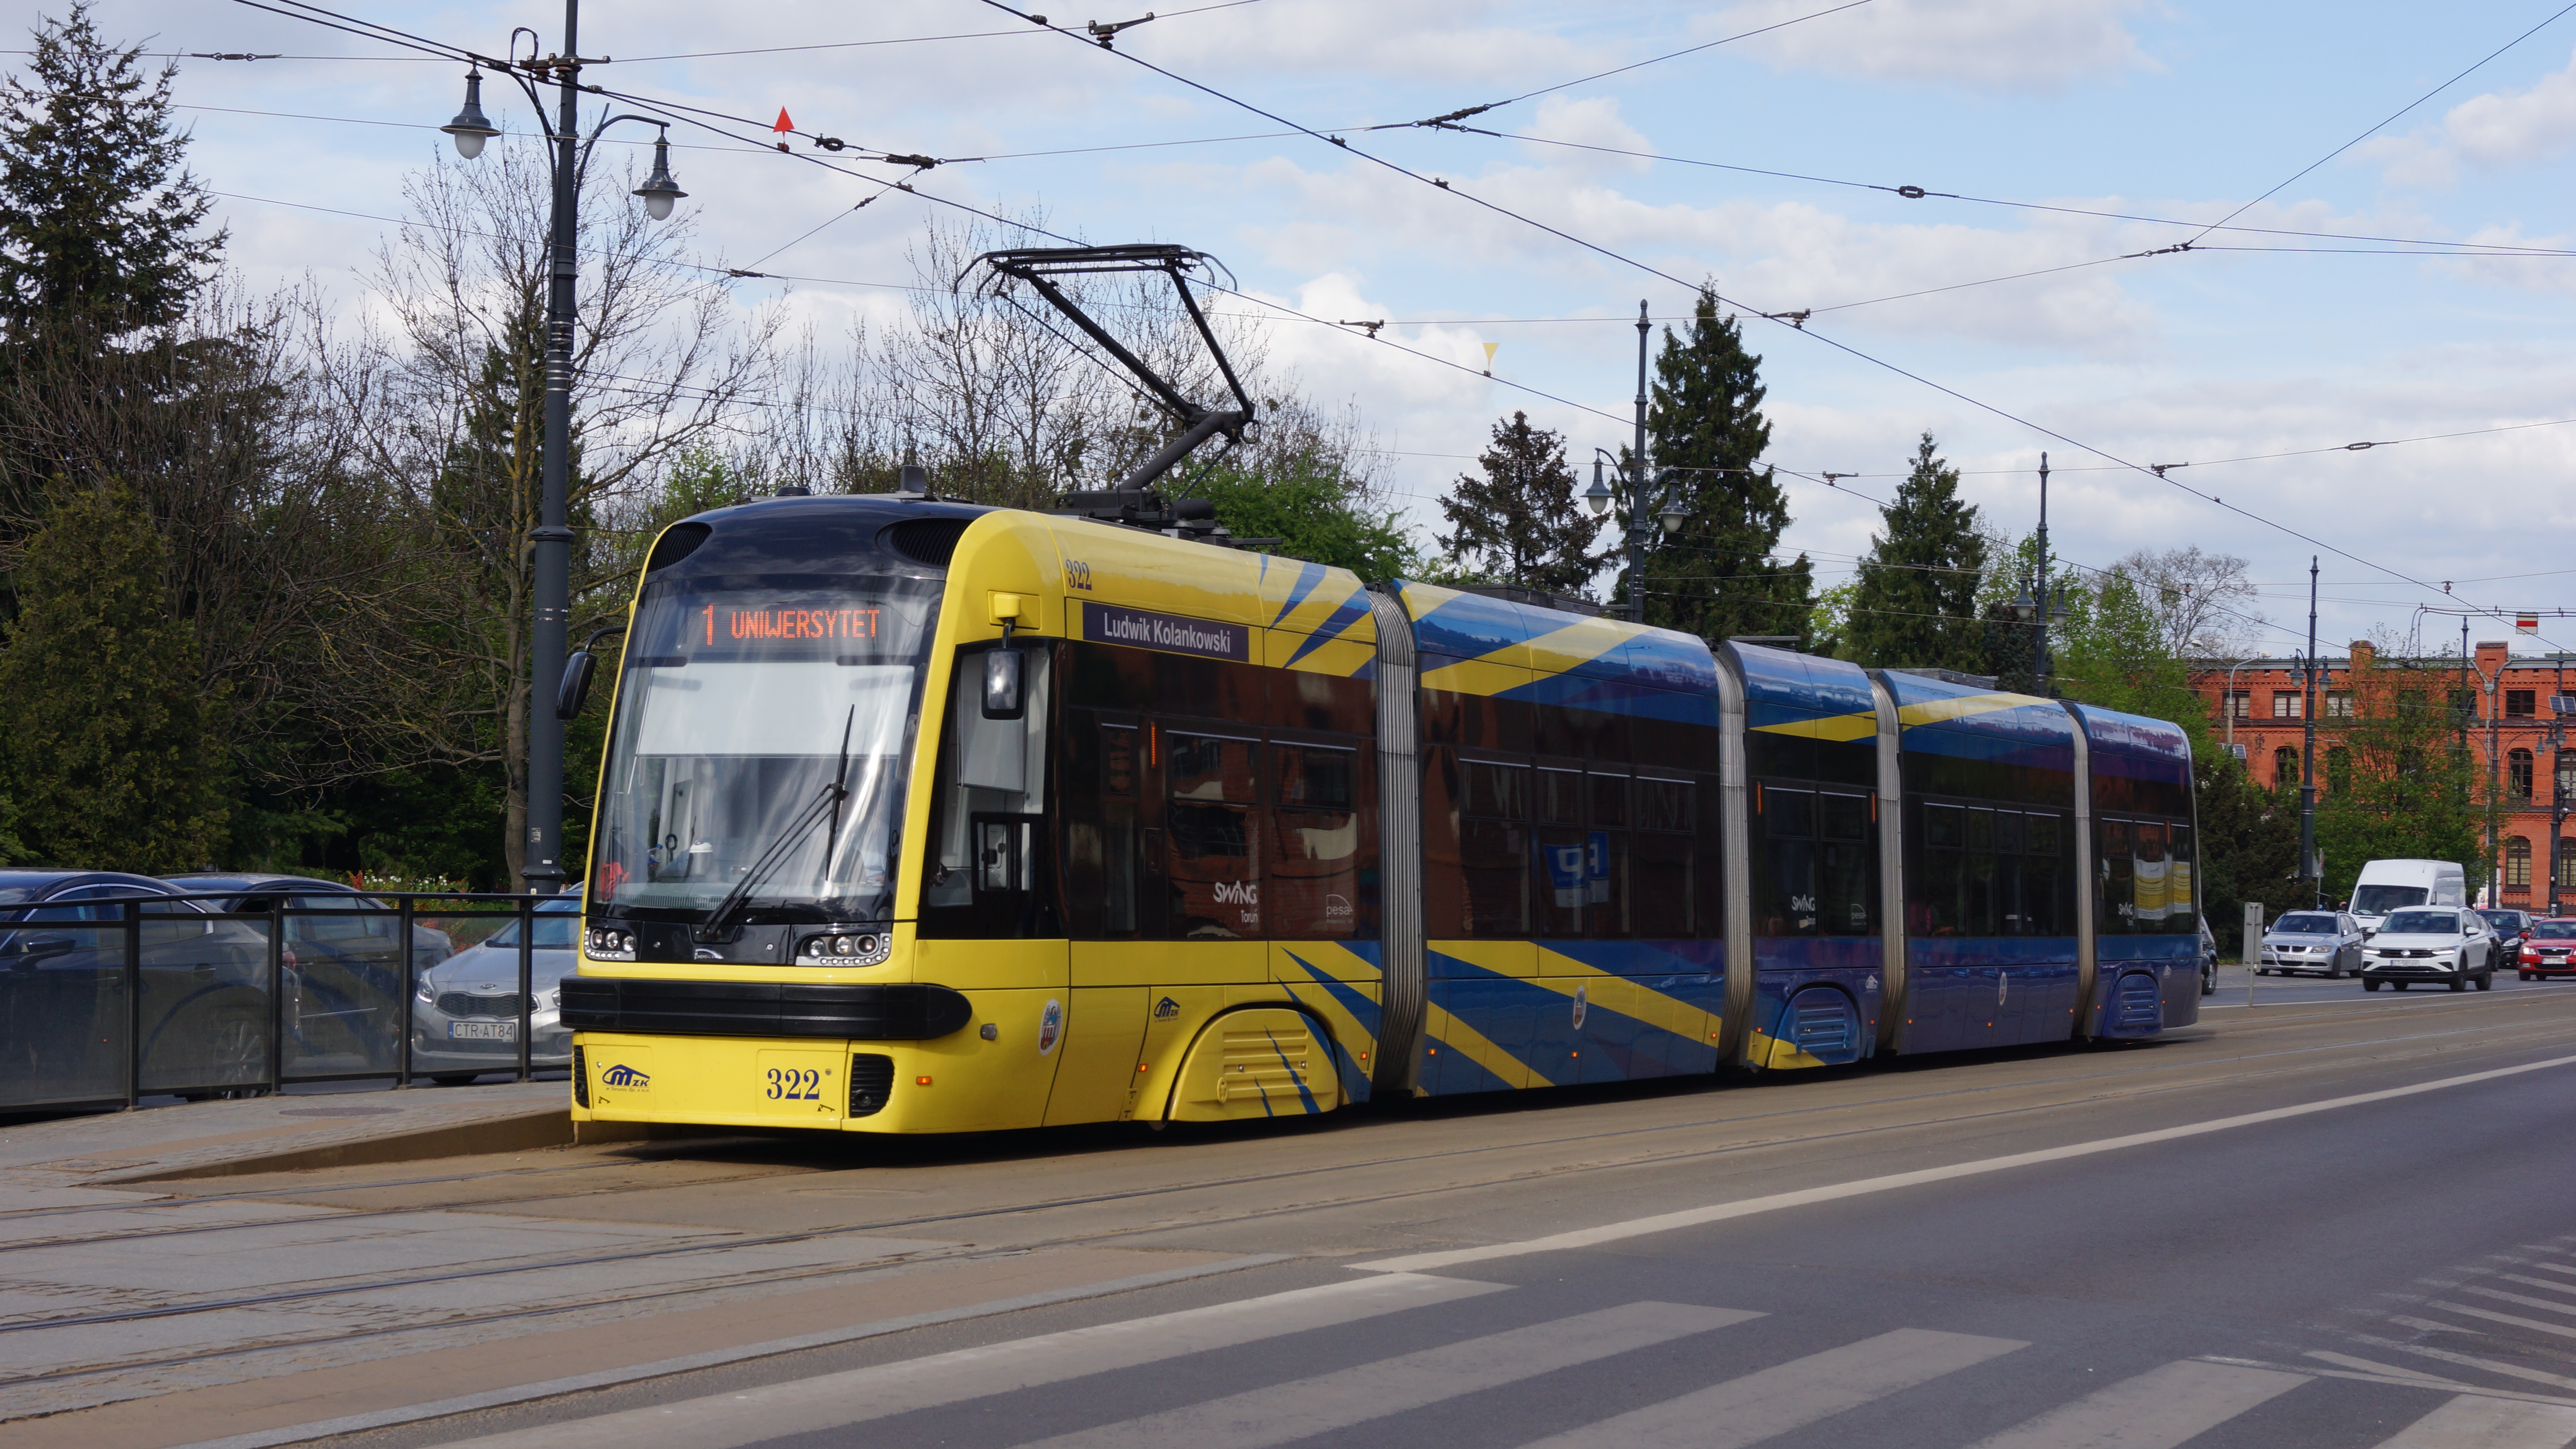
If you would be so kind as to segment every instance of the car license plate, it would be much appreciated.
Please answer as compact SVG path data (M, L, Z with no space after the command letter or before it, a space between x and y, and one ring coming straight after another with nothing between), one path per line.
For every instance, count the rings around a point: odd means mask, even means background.
M485 1040L516 1041L516 1021L452 1021L448 1023L447 1035L449 1040Z

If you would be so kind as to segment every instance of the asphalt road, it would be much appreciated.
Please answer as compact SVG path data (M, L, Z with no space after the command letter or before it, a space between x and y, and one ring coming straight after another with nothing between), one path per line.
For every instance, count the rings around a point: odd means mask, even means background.
M1705 1085L1440 1104L1299 1128L1045 1134L962 1143L669 1143L520 1174L425 1188L386 1168L320 1176L292 1200L347 1213L436 1207L443 1218L722 1231L709 1257L787 1236L904 1235L923 1259L1117 1249L1206 1265L1197 1276L560 1392L345 1436L364 1445L612 1446L1406 1443L1846 1446L2560 1446L2576 1440L2576 1174L2567 1117L2576 1092L2576 988L2392 995L2324 981L2332 1000L2269 1002L2265 977L2254 1008L2213 1009L2205 1026L2148 1047L2036 1049ZM593 1348L645 1329L613 1304L596 1312ZM377 1381L412 1373L395 1344L369 1370ZM844 1290L854 1319L883 1284L863 1277ZM548 1338L513 1338L537 1378Z

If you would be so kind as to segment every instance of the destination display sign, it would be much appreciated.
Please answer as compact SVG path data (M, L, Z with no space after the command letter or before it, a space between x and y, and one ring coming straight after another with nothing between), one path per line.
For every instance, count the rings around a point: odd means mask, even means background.
M872 641L879 638L880 606L807 607L787 606L720 607L710 603L697 611L705 645L714 645L721 640L749 644L800 641Z
M1251 638L1248 626L1206 621L1082 600L1082 638L1086 640L1238 662L1251 662Z

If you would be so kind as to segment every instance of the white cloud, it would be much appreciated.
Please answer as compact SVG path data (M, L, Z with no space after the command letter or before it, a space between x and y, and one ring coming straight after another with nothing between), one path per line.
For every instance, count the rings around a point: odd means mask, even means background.
M1743 48L1783 68L1818 69L1876 80L1930 81L1981 91L2054 94L2082 76L2153 67L2126 24L2128 15L2153 8L2152 0L1880 0L1859 9L1789 26L1743 42ZM1817 8L1810 0L1757 0L1725 10L1699 27L1713 35L1739 32L1794 19Z
M2449 186L2463 166L2487 172L2554 158L2576 139L2576 55L2568 65L2525 90L2483 93L2450 109L2438 126L2401 137L2380 137L2359 148L2359 155L2379 163L2387 180L2400 185Z

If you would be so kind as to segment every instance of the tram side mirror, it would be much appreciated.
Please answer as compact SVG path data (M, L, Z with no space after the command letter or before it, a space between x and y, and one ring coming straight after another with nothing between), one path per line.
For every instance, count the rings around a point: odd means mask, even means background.
M581 712L590 688L596 664L595 656L584 649L575 651L567 660L565 670L559 685L556 712L559 719L569 721Z
M1025 651L1014 648L995 648L982 655L984 672L981 714L985 719L1016 720L1023 718L1025 706L1023 683L1024 679Z

